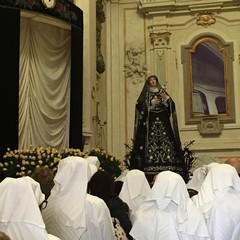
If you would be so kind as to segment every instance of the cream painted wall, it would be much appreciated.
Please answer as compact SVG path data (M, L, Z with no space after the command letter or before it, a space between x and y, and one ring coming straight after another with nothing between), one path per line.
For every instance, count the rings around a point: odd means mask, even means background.
M98 146L102 147L122 159L128 150L124 144L132 144L131 139L133 134L135 103L148 74L157 74L160 78L161 83L166 85L168 92L176 102L180 133L183 145L191 140L196 140L191 148L197 157L195 167L214 161L221 162L231 156L240 156L240 115L238 90L240 86L239 71L240 46L239 37L240 25L239 8L234 1L227 0L223 2L219 1L210 2L206 0L200 2L192 1L173 1L147 0L143 1L129 0L103 0L106 21L102 25L102 51L106 67L105 73L96 76L96 8L96 0L84 1L76 0L75 3L84 11L84 108L83 131L86 138L85 150ZM209 32L220 36L227 42L233 42L234 46L233 74L236 123L224 124L222 134L213 136L203 136L199 133L197 125L185 125L184 80L184 73L181 58L181 45L187 45L197 35ZM206 27L196 24L198 12L211 10L215 15L216 22ZM157 45L152 43L149 34L171 32L170 36L163 36L161 40L165 45ZM98 125L94 119L97 115L102 123L106 121L106 125L102 127ZM225 8L225 4L232 5L228 10L220 12ZM179 15L178 8L182 3L183 10Z
M167 4L166 1L156 1L106 0L106 59L107 67L106 71L107 91L106 114L107 112L107 140L108 150L119 156L123 157L126 152L125 143L131 145L131 139L133 134L134 110L136 100L142 88L146 75L150 73L158 75L166 85L168 91L176 103L178 116L180 133L183 144L191 140L196 140L191 149L194 151L197 158L197 164L204 164L208 161L224 161L227 157L234 156L239 156L240 151L240 127L239 96L238 92L239 86L239 50L240 46L239 37L240 25L239 8L234 1L224 1L233 6L231 10L221 11L225 5L218 0L211 4L207 1L202 1L196 5L196 1L169 1L169 6L164 8L162 4ZM184 82L183 66L181 60L181 46L186 45L197 35L209 32L214 33L221 37L227 42L234 42L233 76L234 82L234 91L236 107L236 123L225 124L221 134L212 136L203 136L199 133L197 125L185 125ZM215 14L216 22L206 27L196 24L197 13L207 10L211 11ZM151 42L150 33L162 33L165 32L171 32L169 41L164 47L158 46L154 46ZM184 11L179 14L175 14L181 4L187 5ZM163 37L163 41L167 39Z

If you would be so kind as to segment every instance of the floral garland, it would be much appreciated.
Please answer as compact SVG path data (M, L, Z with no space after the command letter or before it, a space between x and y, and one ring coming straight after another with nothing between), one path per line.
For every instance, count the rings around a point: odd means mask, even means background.
M69 156L79 156L85 158L88 156L97 156L100 162L100 168L108 172L115 178L119 176L123 171L127 169L126 162L118 158L102 149L98 148L92 149L86 152L81 152L81 149L66 148L62 148L60 153L56 148L50 147L42 148L44 147L38 147L36 148L31 146L30 148L26 149L21 149L11 150L9 147L3 157L3 162L0 162L0 167L1 179L4 179L6 177L17 177L28 176L32 174L35 169L42 167L50 168L54 174L56 173L58 164L60 160Z

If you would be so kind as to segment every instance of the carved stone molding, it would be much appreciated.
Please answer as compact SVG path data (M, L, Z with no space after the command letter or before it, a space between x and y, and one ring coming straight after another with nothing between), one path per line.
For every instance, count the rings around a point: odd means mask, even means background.
M207 13L200 13L197 15L197 19L196 21L197 25L200 25L206 27L206 28L211 25L215 23L216 21L215 17L213 13L205 12Z
M169 32L161 32L163 33L157 32L159 33L150 33L149 37L150 37L151 44L156 48L161 48L166 47L168 46L170 41L170 37L171 33Z
M101 49L101 37L102 23L106 22L105 21L105 14L103 6L102 0L97 0L96 3L96 64L97 72L101 74L105 71L105 64L103 56Z
M156 53L160 61L164 60L165 56L164 53L166 52L163 50L157 50Z
M179 15L191 15L194 13L205 12L210 11L214 12L225 11L229 12L239 10L239 0L228 0L222 1L218 0L214 1L187 1L177 0L173 1L153 0L138 0L137 2L139 11L141 11L144 15L148 17L151 16L166 16L171 17Z
M198 125L198 129L201 135L217 135L221 134L223 128L223 124L220 124L220 121L218 117L203 117L202 119L201 117L201 123Z
M126 58L124 66L124 70L126 78L130 79L132 82L134 84L138 82L141 82L146 78L147 74L147 67L145 63L145 51L144 47L135 45L128 48L126 52Z

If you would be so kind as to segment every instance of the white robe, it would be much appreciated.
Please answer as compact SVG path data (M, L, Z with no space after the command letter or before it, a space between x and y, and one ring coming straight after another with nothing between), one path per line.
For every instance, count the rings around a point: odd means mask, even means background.
M109 209L103 200L97 197L87 194L87 186L90 173L88 162L84 159L80 157L68 157L61 160L59 164L58 171L54 179L55 184L48 199L48 206L43 212L43 218L46 224L47 231L52 234L57 236L63 240L112 240L114 235L114 231Z
M199 191L202 184L206 177L206 176L210 169L220 163L211 162L213 163L211 163L207 165L203 165L203 166L198 168L195 170L194 170L192 178L190 179L186 185L188 189L192 189L197 191L197 192Z
M145 199L151 189L144 172L135 169L133 170L128 171L124 179L121 191L120 190L119 196L122 200L123 201L128 204L130 210L132 215L131 216L131 220L133 223L134 219L134 214Z
M161 240L159 239L168 240L209 240L209 234L202 213L194 205L189 197L185 183L181 176L171 171L165 171L158 174L151 190L145 201L136 213L134 222L130 234L135 240Z
M59 208L57 204L55 205L54 201L49 202L48 207L43 212L43 216L47 227L47 231L57 236L63 240L80 240L78 239L85 240L113 240L113 227L109 211L104 201L97 197L87 194L86 199L85 206L86 214L86 228L83 232L81 228L76 228L72 226L66 226L66 220L67 218L63 212Z
M208 227L211 240L240 240L240 179L237 172L235 168L228 164L220 164L211 168L204 181L200 189L198 194L194 196L193 200L196 206L201 209L203 213Z
M29 177L23 177L21 178L7 178L3 180L0 184L0 230L6 233L13 240L55 240L60 239L47 233L42 217L40 210L39 205L44 201L45 197L40 188L40 184L31 178Z

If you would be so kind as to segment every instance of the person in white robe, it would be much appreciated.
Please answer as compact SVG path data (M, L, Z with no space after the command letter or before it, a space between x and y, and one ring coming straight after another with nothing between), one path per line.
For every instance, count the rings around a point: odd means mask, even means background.
M88 156L84 159L88 160L89 163L97 167L98 170L100 167L100 162L97 156Z
M51 194L48 200L48 206L43 212L43 218L46 224L47 231L57 236L63 240L112 240L114 235L114 231L109 209L103 200L97 197L87 194L87 187L91 172L88 162L84 158L73 156L71 156L64 159L60 160L57 172L54 179L55 184L51 192Z
M83 159L86 159L89 164L91 173L90 176L90 178L97 172L100 167L100 162L97 156L88 156L85 158Z
M4 232L13 240L34 240L58 240L60 239L46 232L45 226L39 206L43 203L45 199L45 195L41 192L40 184L30 177L14 178L6 177L0 184L0 231Z
M198 168L193 171L193 175L191 179L190 179L186 185L188 189L192 189L198 192L202 184L205 179L207 174L212 167L220 163L213 162L206 165L204 165Z
M215 166L211 168L204 181L198 193L193 200L195 205L202 210L208 227L211 240L240 240L240 179L236 170L233 166L224 163Z
M171 171L163 171L158 174L149 194L136 213L134 222L130 234L135 240L157 240L161 239L166 240L210 240L207 227L202 214L200 210L196 208L189 196L184 180L180 175Z
M121 176L119 176L114 180L116 181L120 181L124 182L125 179L127 174L129 171L129 169L127 169L123 171L120 175Z
M121 198L128 206L130 210L131 214L130 220L133 222L134 220L134 215L137 210L143 201L144 201L150 190L150 186L144 172L140 170L134 169L129 171L128 171L123 181L123 184L121 190L119 194L119 198Z

